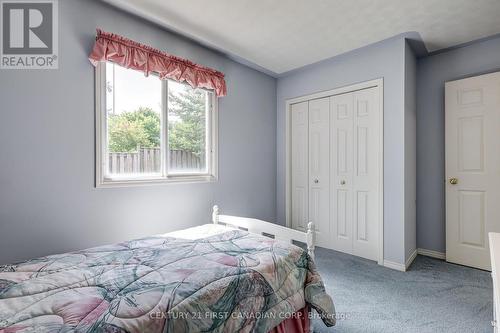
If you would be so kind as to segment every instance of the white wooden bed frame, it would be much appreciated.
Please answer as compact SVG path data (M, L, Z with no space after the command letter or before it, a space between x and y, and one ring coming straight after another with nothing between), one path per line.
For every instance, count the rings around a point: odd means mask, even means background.
M488 234L489 238L490 256L492 272L491 271L493 286L493 317L492 324L494 333L498 333L499 331L500 309L500 233L489 232Z
M303 232L261 220L249 218L225 215L219 214L219 206L213 206L212 221L215 224L221 224L237 228L243 228L250 232L269 237L273 235L275 239L291 243L295 241L306 243L309 256L314 259L315 237L314 224L309 221L307 228L307 232Z

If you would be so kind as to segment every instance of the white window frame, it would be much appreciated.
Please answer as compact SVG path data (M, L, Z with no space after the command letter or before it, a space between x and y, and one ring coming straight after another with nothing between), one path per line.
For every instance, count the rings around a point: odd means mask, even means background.
M207 150L206 155L207 173L168 173L169 158L168 139L168 82L162 79L162 111L161 136L162 158L162 166L161 175L157 176L151 176L147 175L134 177L127 176L111 177L106 176L108 168L107 148L107 121L106 98L106 62L99 62L95 69L95 85L96 93L95 120L96 124L95 135L96 154L95 159L96 163L95 167L96 183L96 187L124 187L140 185L152 185L157 184L180 183L212 182L217 180L218 175L218 99L215 92L211 91L210 106L207 115Z

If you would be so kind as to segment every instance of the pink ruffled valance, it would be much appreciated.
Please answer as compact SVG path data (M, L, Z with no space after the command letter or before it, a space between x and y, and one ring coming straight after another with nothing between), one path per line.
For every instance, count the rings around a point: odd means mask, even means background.
M95 67L98 62L107 61L111 61L126 68L142 71L147 75L153 72L158 74L161 79L171 79L180 82L186 82L194 88L200 88L213 89L217 96L225 96L227 92L226 84L223 73L194 63L188 60L177 57L118 35L97 29L96 41L89 59Z

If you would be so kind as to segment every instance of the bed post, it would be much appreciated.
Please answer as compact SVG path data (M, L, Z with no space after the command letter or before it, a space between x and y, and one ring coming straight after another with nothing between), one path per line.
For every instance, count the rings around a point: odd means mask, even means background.
M307 226L307 231L306 236L308 255L309 253L310 258L314 260L314 251L315 247L314 243L315 239L314 223L313 222L309 222ZM313 333L314 332L314 328L312 319L310 316L309 327L309 333ZM307 314L311 315L312 313L312 308L309 308L309 313Z
M214 224L218 224L219 216L219 207L216 205L214 205L213 208L212 217L212 221Z
M313 259L314 259L314 251L315 247L314 243L315 239L314 234L314 224L313 222L309 222L307 228L307 248L309 256Z

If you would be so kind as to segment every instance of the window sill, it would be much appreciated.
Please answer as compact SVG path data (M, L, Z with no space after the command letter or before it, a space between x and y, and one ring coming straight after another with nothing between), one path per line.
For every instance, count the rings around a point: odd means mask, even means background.
M181 175L177 176L172 176L165 178L153 178L131 179L112 179L106 178L101 180L96 183L96 188L106 188L129 187L156 185L176 184L199 183L206 183L213 182L217 181L217 177L210 175Z

